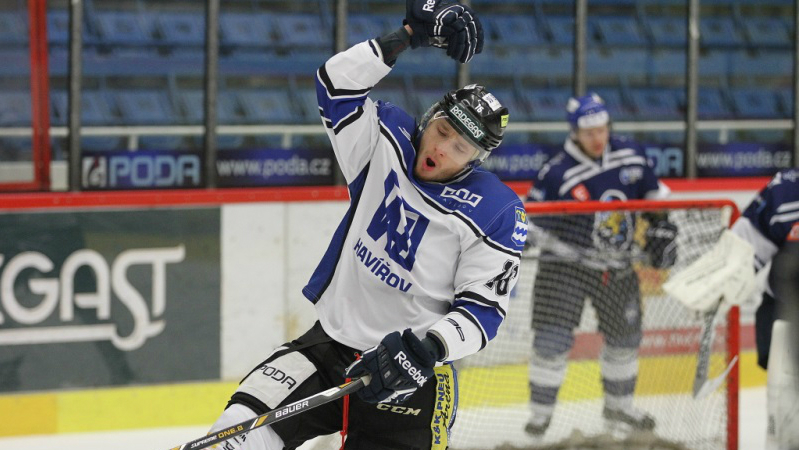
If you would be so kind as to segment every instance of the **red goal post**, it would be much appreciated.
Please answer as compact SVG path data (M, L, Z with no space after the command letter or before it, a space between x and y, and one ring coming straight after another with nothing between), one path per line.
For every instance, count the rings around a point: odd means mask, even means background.
M664 215L678 227L678 258L673 267L664 269L648 267L641 251L633 264L640 286L643 322L643 336L639 350L640 370L634 402L656 418L657 426L647 436L610 434L601 426L602 391L598 356L604 338L596 329L596 317L591 318L592 307L586 305L570 352L568 370L555 407L552 424L543 439L533 440L522 431L529 416L529 380L533 333L531 327L533 289L542 252L533 246L524 252L518 283L513 293L505 321L498 335L482 352L458 362L460 391L459 408L450 447L454 449L619 448L715 449L738 449L738 358L740 343L739 308L733 307L715 321L709 377L720 380L720 386L705 398L692 399L690 387L696 367L702 323L701 317L667 296L660 287L671 273L676 273L710 248L724 229L729 227L739 215L736 205L730 200L636 200L623 202L546 202L525 204L529 223L543 217L556 218L553 223L568 227L574 217L594 216L594 225L599 218L619 213L637 230L648 225L637 218L654 213Z

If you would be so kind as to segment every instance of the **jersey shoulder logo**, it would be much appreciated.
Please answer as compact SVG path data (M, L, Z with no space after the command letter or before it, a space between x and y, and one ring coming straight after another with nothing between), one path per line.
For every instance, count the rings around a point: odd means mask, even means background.
M624 185L630 185L635 183L643 178L643 167L637 166L623 167L619 172L619 181Z
M511 238L514 244L520 247L524 246L526 242L528 229L527 215L525 209L519 207L515 207L515 218L514 231Z
M497 296L506 296L509 292L510 282L518 275L519 265L515 263L511 260L507 260L503 266L502 272L488 281L485 285L488 289L493 290Z
M384 183L385 192L383 200L374 215L367 229L367 234L376 241L386 234L385 250L391 259L406 270L411 271L414 265L417 250L429 224L429 219L408 204L401 195L398 178L396 172L392 170L387 176Z

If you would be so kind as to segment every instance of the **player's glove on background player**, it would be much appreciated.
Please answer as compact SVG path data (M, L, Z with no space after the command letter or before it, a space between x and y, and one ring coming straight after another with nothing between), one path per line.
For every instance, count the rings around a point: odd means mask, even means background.
M446 49L448 56L463 63L468 62L476 54L481 52L483 47L483 31L481 23L472 9L467 6L459 4L453 0L406 0L406 18L404 22L412 28L411 44L412 48L425 47L432 45Z
M672 223L666 220L660 220L651 225L646 231L645 236L646 244L644 249L650 257L650 261L653 267L660 268L669 268L675 264L677 257L677 250L676 239L678 232L678 227Z
M406 329L401 336L399 332L393 332L384 337L380 344L364 352L361 358L349 366L344 373L346 377L358 377L368 374L372 376L371 382L365 387L358 391L359 397L366 402L375 403L380 402L401 403L411 396L415 391L426 383L433 383L435 358L424 344L412 333L410 329Z

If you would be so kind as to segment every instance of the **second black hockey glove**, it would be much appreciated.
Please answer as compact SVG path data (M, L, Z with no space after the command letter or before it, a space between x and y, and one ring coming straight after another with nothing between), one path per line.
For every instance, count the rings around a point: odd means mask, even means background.
M677 250L676 239L678 232L678 227L672 223L666 220L661 220L650 225L645 234L646 243L644 250L649 256L652 266L658 268L669 268L675 264L677 257Z
M371 374L372 378L370 383L358 392L358 396L363 400L370 403L402 403L418 389L426 384L433 382L435 358L428 350L426 346L412 333L410 329L406 329L401 336L399 332L393 332L384 337L380 344L364 352L361 358L357 360L348 367L345 372L345 377L356 377Z
M482 25L472 9L453 0L406 0L406 18L404 23L408 24L414 32L411 38L411 48L426 47L431 45L442 48L446 48L448 56L463 63L468 62L476 54L482 51L484 39Z

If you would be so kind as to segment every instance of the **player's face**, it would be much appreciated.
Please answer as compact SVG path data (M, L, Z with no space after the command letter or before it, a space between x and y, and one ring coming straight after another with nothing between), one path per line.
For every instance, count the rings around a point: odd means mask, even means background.
M440 182L448 180L460 172L477 154L478 150L457 132L444 116L430 121L422 136L421 141L414 168L414 174L417 179L424 181L433 181Z
M599 127L577 129L576 138L580 146L587 155L595 160L601 157L608 143L610 134L609 127L608 125L599 126Z

